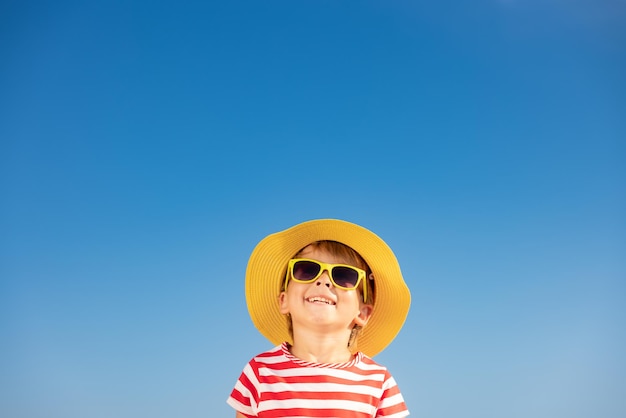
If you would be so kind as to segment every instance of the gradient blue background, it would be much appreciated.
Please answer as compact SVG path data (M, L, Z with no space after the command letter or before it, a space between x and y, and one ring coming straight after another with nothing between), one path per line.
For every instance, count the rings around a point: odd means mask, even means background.
M396 341L376 358L394 373L413 416L435 418L624 418L626 411L626 4L623 0L325 1L174 2L168 1L49 2L3 1L0 10L0 416L8 418L210 417L235 416L225 400L246 361L271 346L251 325L244 300L244 274L248 255L262 237L308 219L330 217L356 222L378 233L395 251L414 297L410 314Z

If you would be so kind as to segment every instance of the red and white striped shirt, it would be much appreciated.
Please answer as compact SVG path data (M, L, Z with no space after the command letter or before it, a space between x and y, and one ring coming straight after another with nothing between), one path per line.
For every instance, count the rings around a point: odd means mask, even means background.
M325 364L306 362L295 357L290 353L288 344L284 343L255 357L247 364L227 401L233 408L248 417L269 418L326 417L343 417L365 418L382 417L401 418L410 414L394 379L385 367L381 366L359 351L351 361L338 364Z

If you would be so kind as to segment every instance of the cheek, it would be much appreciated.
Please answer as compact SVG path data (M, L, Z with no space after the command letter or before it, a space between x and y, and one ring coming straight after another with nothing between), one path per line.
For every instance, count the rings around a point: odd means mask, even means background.
M301 299L306 285L301 284L297 283L289 283L287 289L279 294L278 301L279 309L282 314L287 314L290 310L290 304L292 304L299 299Z
M299 295L303 293L311 284L301 283L290 281L284 293L286 293L291 296L295 295Z
M350 291L343 291L343 295L340 295L340 299L345 306L350 306L350 309L355 308L357 311L360 307L362 297L355 289Z

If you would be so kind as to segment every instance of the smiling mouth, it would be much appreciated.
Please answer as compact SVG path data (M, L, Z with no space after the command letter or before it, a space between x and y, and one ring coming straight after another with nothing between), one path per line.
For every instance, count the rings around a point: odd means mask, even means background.
M331 300L321 297L309 297L311 298L306 298L306 301L312 303L320 303L330 305L335 305L336 303Z

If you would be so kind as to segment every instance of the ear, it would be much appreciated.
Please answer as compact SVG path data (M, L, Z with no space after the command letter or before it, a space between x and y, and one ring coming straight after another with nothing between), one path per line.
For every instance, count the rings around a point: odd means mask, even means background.
M356 316L353 323L359 326L364 327L368 321L373 311L373 306L368 304L361 304L358 315Z
M278 299L279 310L281 314L288 314L289 312L286 295L286 291L285 293L284 291L279 294Z

